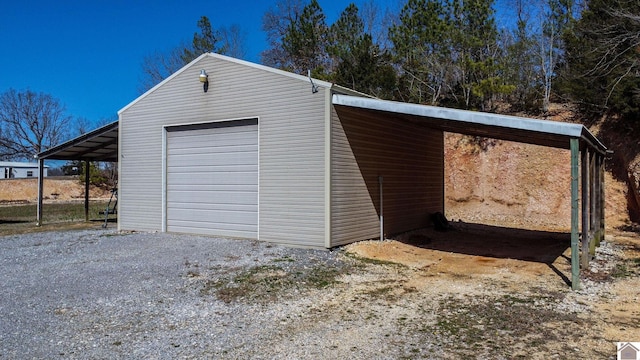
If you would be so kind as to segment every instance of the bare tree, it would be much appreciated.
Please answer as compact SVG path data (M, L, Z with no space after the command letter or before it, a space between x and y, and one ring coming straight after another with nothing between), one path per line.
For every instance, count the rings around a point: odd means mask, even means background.
M56 99L48 94L38 93L28 90L21 93L11 89L0 95L0 159L31 159L37 154L65 140L68 134L68 126L71 118L65 114L65 107Z
M142 71L143 73L140 81L139 92L143 93L150 89L181 68L185 65L182 55L186 46L187 45L181 45L167 52L156 51L154 53L144 57L142 64Z
M279 68L291 68L291 61L283 47L282 40L286 33L291 23L294 23L300 15L304 7L303 0L280 0L275 6L271 8L263 15L262 24L262 30L267 34L268 49L261 53L261 62L268 66Z
M142 67L142 74L138 91L142 94L168 77L199 56L205 53L214 52L238 58L242 58L246 56L246 32L243 32L239 25L234 24L229 27L222 27L218 29L214 29L206 16L202 16L197 23L200 32L194 33L191 44L183 43L169 51L157 51L143 58Z
M233 24L228 27L221 27L218 31L219 40L221 43L221 53L238 59L242 59L246 57L247 54L246 41L247 34L241 28L238 24Z

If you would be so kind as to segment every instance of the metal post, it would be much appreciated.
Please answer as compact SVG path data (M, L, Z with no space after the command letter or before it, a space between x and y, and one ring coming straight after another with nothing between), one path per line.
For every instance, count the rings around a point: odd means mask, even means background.
M384 240L384 229L383 208L383 178L384 177L380 176L378 177L379 183L379 187L380 207L380 240Z
M37 213L36 226L42 226L43 208L43 190L44 178L43 180L44 174L44 159L38 159L38 182L37 205Z
M588 148L585 147L582 152L581 176L582 174L581 189L582 197L581 202L582 208L581 212L582 218L581 235L582 233L581 246L581 265L585 270L589 264L589 247L591 230L590 232L590 190L591 186L590 165L590 154Z
M601 155L600 160L600 166L599 170L600 174L600 199L599 203L600 209L600 241L604 241L605 237L605 206L606 202L605 197L605 157Z
M578 185L579 171L578 167L579 149L579 139L577 138L570 139L571 159L571 274L572 272L571 283L572 289L576 290L580 288L579 275L580 270L578 244L579 240L578 225L579 221L578 198Z
M593 241L591 247L594 248L599 246L601 233L601 227L600 223L601 217L601 209L600 207L601 201L600 197L601 193L600 185L601 187L601 179L600 168L601 158L599 154L595 153L594 156L593 171L592 208L592 215Z
M89 222L89 196L90 174L90 162L89 160L85 160L85 201L84 206L85 218L85 222Z

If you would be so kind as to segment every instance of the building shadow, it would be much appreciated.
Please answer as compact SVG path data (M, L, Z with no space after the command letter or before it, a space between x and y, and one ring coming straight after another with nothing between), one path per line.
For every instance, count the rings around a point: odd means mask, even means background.
M7 224L17 224L33 222L33 220L6 220L0 219L0 225Z
M456 222L451 224L449 229L445 231L438 231L433 228L426 228L398 235L394 239L410 245L426 249L476 256L501 259L512 259L545 264L564 281L567 285L571 284L570 278L554 265L558 259L570 265L570 258L564 255L571 243L571 234L567 232L555 232L521 229L474 223Z

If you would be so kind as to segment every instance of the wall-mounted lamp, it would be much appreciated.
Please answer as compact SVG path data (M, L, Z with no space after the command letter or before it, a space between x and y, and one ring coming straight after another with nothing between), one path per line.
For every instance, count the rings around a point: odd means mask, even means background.
M209 82L208 81L208 75L204 69L202 69L200 73L199 78L200 82L203 83L203 89L205 93L208 91Z

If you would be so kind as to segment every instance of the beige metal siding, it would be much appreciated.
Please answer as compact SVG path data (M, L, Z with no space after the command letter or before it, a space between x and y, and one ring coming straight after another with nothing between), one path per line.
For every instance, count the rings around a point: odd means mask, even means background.
M120 127L121 145L121 190L120 225L121 229L162 230L163 167L162 126L259 117L259 239L301 246L324 247L324 119L325 87L313 95L309 82L215 56L205 56L143 98L122 110ZM206 94L198 78L201 69L205 69L209 75L209 88Z
M366 239L379 237L380 226L379 221L380 197L379 176L383 176L383 205L385 234L392 234L430 225L429 217L432 212L443 211L443 131L426 128L419 123L396 119L390 114L385 116L368 110L340 108L338 116L334 108L332 116L331 197L331 245L335 246Z

